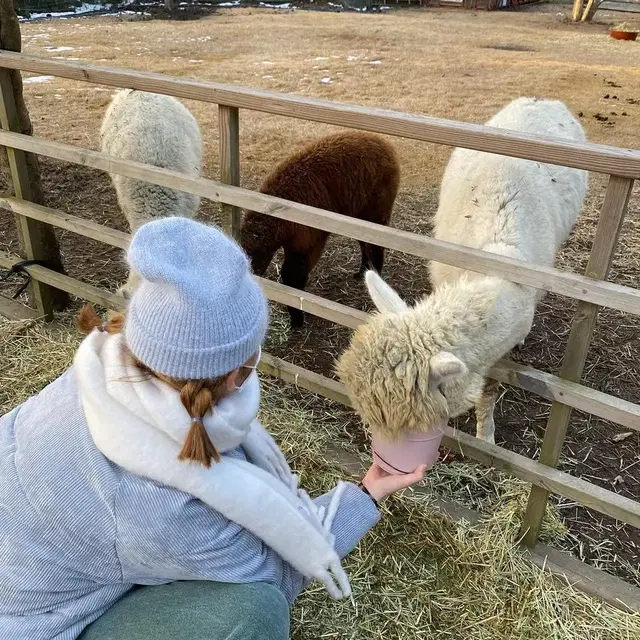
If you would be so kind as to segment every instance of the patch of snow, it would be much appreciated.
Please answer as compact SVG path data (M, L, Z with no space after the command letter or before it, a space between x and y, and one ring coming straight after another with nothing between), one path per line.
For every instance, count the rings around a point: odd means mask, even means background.
M382 63L382 61L380 60L373 60L375 61L370 61L369 64L376 65L381 65Z
M72 51L76 50L72 47L64 46L55 47L49 46L44 48L49 52L54 53L55 53L67 51Z
M353 56L351 55L347 57L348 62L349 61L354 61L359 59L359 57L357 56Z
M331 84L332 82L331 78L329 77L325 77L321 79L321 83L326 84Z
M263 75L262 78L265 79L271 79L275 76L269 75Z
M46 75L42 76L36 76L23 79L23 84L32 84L50 82L48 81L54 80L54 76L49 76Z
M236 0L233 2L227 2L219 3L214 6L221 7L235 7L240 5L240 0Z
M199 60L191 59L187 61L190 63L202 63L203 61L204 60Z
M265 65L274 65L274 63L269 61L262 61L262 64Z
M52 59L55 59L69 61L80 61L81 59L82 58L74 57L56 56L52 56Z
M326 57L317 57L313 60L316 61L322 61L327 60L330 58Z
M66 17L105 10L105 5L99 4L84 3L80 6L71 11L61 12L51 12L31 13L29 18L18 18L24 22L44 18L57 18Z
M266 8L281 9L287 9L291 8L291 3L287 2L287 3L277 5L265 3L263 2L259 2L259 6Z

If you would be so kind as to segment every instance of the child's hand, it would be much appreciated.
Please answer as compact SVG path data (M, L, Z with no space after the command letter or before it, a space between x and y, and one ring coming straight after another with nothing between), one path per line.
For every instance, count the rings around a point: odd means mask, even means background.
M427 465L422 465L410 474L398 475L394 475L390 474L374 463L370 468L362 480L362 484L376 502L380 503L392 494L409 487L423 480Z

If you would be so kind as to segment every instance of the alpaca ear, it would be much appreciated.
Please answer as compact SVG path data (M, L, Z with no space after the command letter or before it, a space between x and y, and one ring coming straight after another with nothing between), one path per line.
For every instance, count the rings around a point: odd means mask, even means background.
M365 281L369 294L377 309L382 313L398 313L407 310L408 306L392 288L373 270L368 270L365 275Z
M429 363L429 381L432 386L437 387L446 382L464 375L467 371L466 365L458 358L450 352L442 351L431 357Z

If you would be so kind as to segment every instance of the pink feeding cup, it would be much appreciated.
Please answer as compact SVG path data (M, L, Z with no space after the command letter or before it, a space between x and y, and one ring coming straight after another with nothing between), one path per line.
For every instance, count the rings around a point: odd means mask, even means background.
M372 443L374 459L379 466L390 474L399 475L411 473L419 466L425 464L431 468L438 458L440 444L444 434L442 424L427 433L421 432L407 433L404 437L392 442L381 439L375 435L372 436Z

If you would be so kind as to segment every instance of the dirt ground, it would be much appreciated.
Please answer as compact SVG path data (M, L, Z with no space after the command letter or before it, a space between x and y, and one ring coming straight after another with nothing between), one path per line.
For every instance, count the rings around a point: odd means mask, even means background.
M244 10L222 11L201 21L135 21L112 17L46 21L21 25L25 53L192 77L473 122L483 122L508 101L522 95L562 99L579 115L591 141L632 148L640 148L640 44L610 40L605 24L571 25L557 14L570 9L556 4L515 12L470 12L459 10L393 10L383 15L298 11ZM640 433L621 438L621 429L600 419L574 411L564 451L562 469L628 497L640 500ZM99 124L113 89L58 79L26 80L25 93L38 136L97 149ZM640 334L639 319L615 311L602 312L584 378L591 387L640 403L640 368L637 363ZM640 584L640 533L562 499L558 505L570 529L571 547L581 558ZM437 203L437 189L450 149L412 141L395 140L404 173L392 225L427 235ZM241 115L242 185L254 189L274 163L301 144L334 129L328 126L245 111ZM109 179L101 173L44 159L42 165L48 204L116 228L126 230ZM278 323L269 343L271 353L330 376L334 360L349 340L349 331L310 317L301 333L288 334ZM548 414L548 403L517 389L505 389L496 414L498 444L533 458L538 454ZM307 288L312 292L361 309L370 309L365 290L351 279L360 259L356 242L333 237ZM572 302L550 295L541 303L532 334L517 359L540 369L558 372L574 308ZM113 290L126 274L118 251L63 231L60 237L69 274ZM589 198L583 215L558 261L560 267L579 272L585 267L606 184L604 177L592 174ZM640 203L635 190L611 274L612 281L638 288L640 272ZM391 252L385 270L386 278L406 297L412 300L429 291L426 265L408 256ZM205 176L218 178L217 107L189 102L205 136ZM12 218L0 212L0 248L15 248ZM203 203L202 218L216 221L217 207ZM628 14L610 17L613 22L640 22L640 18ZM348 428L365 444L365 438L354 418ZM458 427L472 431L474 424L462 418Z

